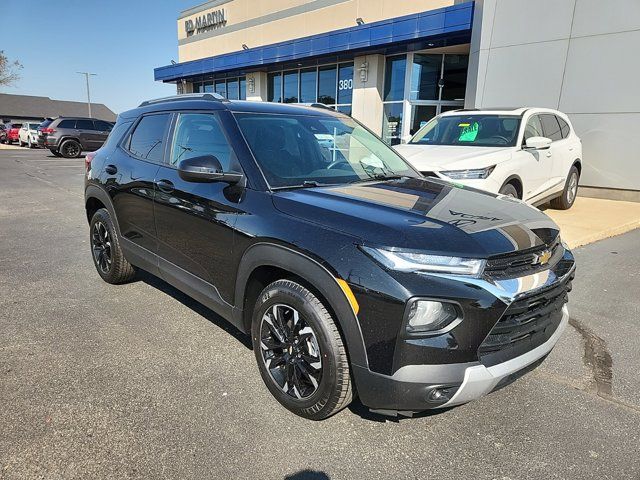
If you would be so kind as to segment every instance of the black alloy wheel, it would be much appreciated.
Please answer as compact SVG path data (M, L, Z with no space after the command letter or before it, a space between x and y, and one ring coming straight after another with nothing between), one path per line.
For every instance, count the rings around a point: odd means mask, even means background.
M135 275L135 269L125 258L120 246L115 227L106 208L101 208L94 213L90 223L90 246L95 267L102 279L108 283L115 284L123 283L131 280Z
M320 350L315 332L295 308L284 304L275 304L265 312L262 318L260 330L260 343L263 362L272 379L282 391L293 398L300 399L310 397L317 389L322 376L322 362Z
M92 250L95 263L103 274L108 275L111 268L112 260L112 255L111 251L112 245L110 234L105 224L100 221L98 221L93 224L91 236Z
M68 158L75 158L79 157L81 153L81 148L77 141L71 140L66 140L62 145L60 150L63 157Z
M346 349L336 321L323 302L310 290L296 281L281 278L266 286L257 298L253 311L251 328L253 348L260 373L265 384L276 400L286 408L297 415L314 420L321 420L336 413L348 405L353 397L349 362Z

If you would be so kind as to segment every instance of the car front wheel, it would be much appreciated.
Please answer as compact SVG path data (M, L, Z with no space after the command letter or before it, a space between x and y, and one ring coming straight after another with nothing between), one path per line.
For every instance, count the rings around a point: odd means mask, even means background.
M562 210L566 210L572 207L577 196L579 177L579 172L575 164L570 170L561 196L550 201L551 208Z
M261 376L270 392L283 406L299 416L314 420L322 420L336 413L348 405L353 397L347 353L334 319L322 302L310 291L298 283L288 280L278 280L267 286L258 297L252 317L252 343Z

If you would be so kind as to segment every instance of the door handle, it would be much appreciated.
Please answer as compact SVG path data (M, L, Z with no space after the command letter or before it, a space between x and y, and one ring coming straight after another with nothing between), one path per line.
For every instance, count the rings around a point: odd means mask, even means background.
M160 191L167 193L171 193L174 189L174 185L171 181L162 179L156 182L156 185Z
M111 164L106 167L105 168L105 172L110 175L113 175L117 173L117 167L114 165Z

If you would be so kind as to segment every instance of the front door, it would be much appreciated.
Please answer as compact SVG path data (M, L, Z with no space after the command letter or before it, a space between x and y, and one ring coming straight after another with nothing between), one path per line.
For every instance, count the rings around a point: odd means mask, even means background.
M548 188L553 166L553 152L552 148L539 150L532 150L524 149L525 143L528 138L536 136L543 137L545 136L540 115L532 115L527 119L524 130L522 149L515 153L516 157L518 168L521 173L523 184L523 200L531 200L542 195Z
M176 114L168 159L156 174L155 218L158 237L158 251L162 273L166 280L189 292L201 301L210 305L200 294L216 301L221 299L230 303L232 289L229 285L228 272L232 271L233 228L239 211L237 205L243 188L222 182L198 183L185 181L178 174L177 166L182 159L211 154L218 159L225 171L241 171L225 133L218 113L209 112L204 113L184 113Z

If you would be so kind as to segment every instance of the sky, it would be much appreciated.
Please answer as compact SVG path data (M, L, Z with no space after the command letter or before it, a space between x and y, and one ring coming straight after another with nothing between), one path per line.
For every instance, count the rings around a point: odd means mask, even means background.
M59 100L86 101L85 78L76 71L88 71L98 74L90 78L91 102L103 103L116 113L135 107L144 100L175 94L175 84L164 84L153 81L153 69L170 63L172 59L177 61L177 18L180 11L199 4L202 0L73 0L41 1L2 0L0 11L0 48L11 61L18 60L24 66L20 71L21 78L11 87L0 87L1 93L47 96Z

